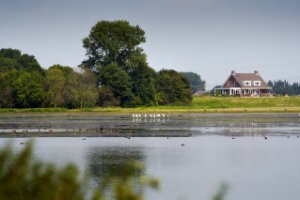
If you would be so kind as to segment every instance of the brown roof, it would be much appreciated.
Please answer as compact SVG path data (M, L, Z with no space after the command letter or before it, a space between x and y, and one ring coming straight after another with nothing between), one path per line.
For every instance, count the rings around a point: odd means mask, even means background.
M232 77L241 87L241 88L250 89L271 89L262 78L258 72L256 71L253 73L235 73L233 70L228 80ZM259 86L257 86L253 85L253 81L261 81L261 85ZM251 86L244 85L244 81L251 81ZM226 81L224 85L225 85L227 81Z

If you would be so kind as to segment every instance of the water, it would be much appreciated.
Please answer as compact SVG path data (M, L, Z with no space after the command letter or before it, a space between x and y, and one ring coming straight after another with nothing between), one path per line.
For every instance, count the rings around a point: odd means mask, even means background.
M147 126L151 127L149 123L154 125L163 124L164 128L169 128L177 125L186 128L190 128L193 135L192 137L143 137L127 139L122 137L89 137L85 140L79 137L41 138L35 138L35 157L61 165L71 162L76 163L82 171L89 171L95 179L113 168L117 170L111 173L118 173L118 166L129 158L133 158L144 163L146 167L145 173L159 178L161 182L161 188L158 192L154 191L147 191L145 199L179 200L183 199L190 200L209 200L218 189L222 183L226 182L230 187L226 199L235 200L267 200L280 200L284 199L295 200L300 199L300 192L299 188L300 182L300 145L299 118L294 114L279 114L225 115L219 114L217 115L197 115L171 116L168 122L148 122ZM146 122L133 121L125 116L113 118L117 120L121 118L123 125L137 126L141 127ZM27 141L25 138L15 138L13 140L18 150L22 148L21 142ZM86 117L87 125L90 120L104 119L99 116ZM10 117L3 116L0 122L4 120L13 121ZM0 141L1 147L7 139L1 138ZM110 125L114 122L110 116ZM83 117L79 117L81 122Z

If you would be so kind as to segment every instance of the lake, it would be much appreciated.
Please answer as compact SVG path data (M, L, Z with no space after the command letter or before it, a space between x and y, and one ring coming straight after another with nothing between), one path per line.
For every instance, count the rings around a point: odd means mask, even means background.
M97 114L59 115L0 115L0 130L20 129L63 129L75 127L80 128L97 128L101 126L107 126L129 127L137 132L151 130L152 134L157 134L161 131L166 132L174 130L191 133L192 137L133 137L129 139L122 137L87 137L85 141L80 137L41 137L35 138L35 157L61 165L71 162L77 164L82 171L90 171L94 176L95 180L112 167L116 168L125 160L133 158L145 164L147 174L160 178L161 186L160 191L147 191L145 199L179 200L183 199L190 200L209 200L218 189L222 183L227 183L229 188L225 199L236 200L267 200L280 200L284 199L295 200L300 198L300 137L300 123L298 113L274 113L272 114L174 114L163 119L159 118L134 119L129 115L101 115ZM27 138L13 138L17 151L22 148L21 142L26 142ZM6 142L7 138L0 138L1 147Z

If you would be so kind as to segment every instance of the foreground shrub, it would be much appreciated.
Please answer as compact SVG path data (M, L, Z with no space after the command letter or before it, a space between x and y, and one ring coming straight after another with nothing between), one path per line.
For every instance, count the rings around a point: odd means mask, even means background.
M16 154L13 151L12 145L7 145L2 149L0 151L0 199L25 200L81 200L85 199L102 200L108 199L123 200L143 200L143 190L148 187L157 189L160 183L155 179L146 176L134 177L132 176L133 172L144 169L140 163L134 162L128 163L122 167L122 172L120 177L117 181L108 176L102 183L93 188L89 184L91 180L88 178L81 176L77 167L72 164L59 168L52 164L35 160L32 156L33 146L32 142L28 142L20 153Z

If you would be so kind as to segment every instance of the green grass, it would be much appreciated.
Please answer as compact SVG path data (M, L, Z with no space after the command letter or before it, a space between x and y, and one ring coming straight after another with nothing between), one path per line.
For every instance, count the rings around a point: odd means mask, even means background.
M2 111L2 113L6 113L10 112L19 113L36 112L65 112L69 110L65 108L1 108L0 110L0 114Z
M250 98L228 97L195 97L191 106L197 108L252 108L273 107L300 107L300 97L296 96L292 97L283 97L261 98Z
M18 113L29 112L93 112L116 113L131 113L135 112L144 113L165 112L169 113L184 112L195 112L193 113L202 112L300 112L300 96L288 97L282 97L260 98L251 98L229 97L222 97L202 96L199 97L194 97L193 102L188 105L168 105L153 107L122 108L120 107L101 107L91 108L73 109L69 110L64 108L38 108L16 109L0 109L0 113L14 112Z

